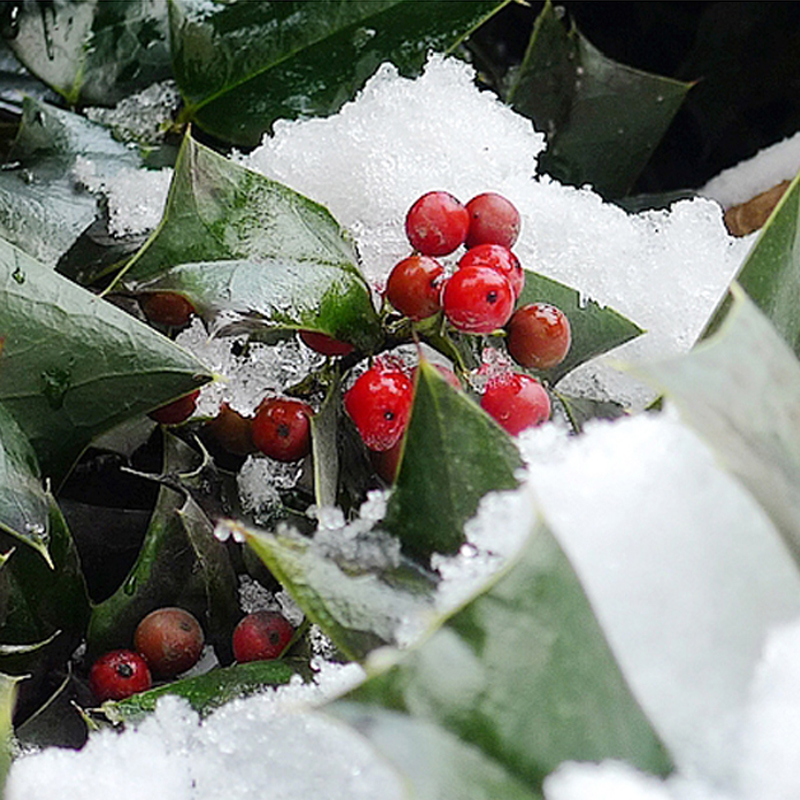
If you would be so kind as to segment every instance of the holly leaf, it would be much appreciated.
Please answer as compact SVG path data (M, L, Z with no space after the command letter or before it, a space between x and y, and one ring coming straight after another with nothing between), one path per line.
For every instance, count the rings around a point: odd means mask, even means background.
M4 793L5 781L13 759L13 750L14 732L12 719L17 693L17 685L21 679L16 677L0 674L0 793Z
M113 723L134 721L154 710L158 700L165 695L175 695L185 698L194 710L205 715L229 701L256 693L269 686L278 686L288 684L294 676L303 674L302 666L290 660L278 660L250 662L212 670L205 674L172 682L132 696L122 701L108 701L102 704L102 712Z
M519 454L508 435L466 395L450 386L434 367L421 358L416 375L415 394L395 486L389 501L383 527L401 540L404 552L417 559L427 561L433 552L455 553L465 540L463 525L475 513L481 498L489 491L515 488L518 483L513 473L522 463Z
M536 21L522 64L513 74L504 99L517 111L533 120L538 128L548 135L548 149L539 159L540 168L560 181L578 186L588 184L605 197L621 197L628 192L663 136L692 84L646 73L612 61L599 52L574 26L568 31L549 0Z
M474 755L468 760L481 788L474 797L526 797L521 788L540 792L543 779L563 761L623 760L645 771L665 775L671 768L670 758L630 692L573 569L546 525L539 519L518 555L474 598L457 611L415 649L392 655L384 650L378 663L367 664L373 676L326 709L355 726L390 762L394 762L414 785L428 785L428 797L449 795L448 781L463 757L454 742L470 747ZM500 787L496 796L485 787L496 783Z
M430 51L450 51L476 27L507 3L497 0L459 1L428 0L424 5L408 0L333 0L323 3L292 2L268 3L233 2L212 7L197 0L174 0L170 4L170 26L175 76L186 104L181 119L194 122L214 136L240 146L255 146L276 119L333 114L356 93L382 62L391 61L406 75L418 73Z
M664 394L676 404L682 416L713 449L721 461L756 498L781 533L796 561L800 562L800 364L790 348L764 315L737 284L732 287L733 305L718 332L685 355L659 362L631 367L630 371ZM769 387L764 391L754 391L752 387Z
M541 302L552 304L562 310L569 320L572 339L569 352L563 362L549 370L536 373L554 384L579 365L597 356L605 353L643 334L644 330L614 310L582 296L579 291L545 276L525 270L525 284L517 305Z
M0 240L0 337L5 339L0 387L0 400L28 437L36 453L44 476L59 484L90 440L125 420L154 409L210 380L202 363L157 332L127 314L40 264L7 242Z
M787 189L767 221L739 271L736 280L766 316L795 353L800 356L800 262L800 255L795 251L800 231L800 172ZM712 317L702 336L706 337L719 329L731 305L731 296L727 295Z
M68 105L89 104L112 105L124 97L157 81L171 77L166 0L127 0L123 3L110 3L99 0L68 0L43 6L32 0L16 4L8 24L10 32L5 41L29 71L64 97Z
M42 484L38 463L30 443L12 416L0 405L0 527L19 540L39 551L47 560L49 501Z

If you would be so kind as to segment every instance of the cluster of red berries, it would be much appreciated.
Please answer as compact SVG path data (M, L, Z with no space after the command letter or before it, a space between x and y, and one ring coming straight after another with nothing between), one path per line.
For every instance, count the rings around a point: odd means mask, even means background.
M164 679L171 679L193 667L199 659L205 642L203 631L197 619L186 610L174 607L156 609L141 620L134 634L134 649L120 649L109 652L98 658L91 667L89 679L90 688L98 701L121 700L152 687L152 675ZM294 634L294 627L278 612L262 611L250 614L243 618L235 628L232 641L234 656L238 662L275 659L286 649Z

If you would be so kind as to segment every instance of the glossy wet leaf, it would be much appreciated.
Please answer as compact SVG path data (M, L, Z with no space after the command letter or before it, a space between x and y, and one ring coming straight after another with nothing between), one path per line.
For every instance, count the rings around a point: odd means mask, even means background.
M118 702L108 701L102 705L102 709L107 718L114 723L137 719L154 710L158 699L166 695L175 695L185 698L196 712L206 714L232 700L262 691L266 688L288 684L294 676L303 674L302 666L290 660L273 660L244 663L216 669L199 676L178 680L138 694Z
M581 296L580 292L548 277L526 270L524 288L518 301L518 306L539 302L549 303L561 309L569 319L572 340L569 352L562 363L541 374L553 383L584 362L609 351L641 335L644 331L637 325L609 307L602 306L595 301Z
M0 527L25 544L46 552L49 501L44 489L36 456L26 436L2 404L0 404Z
M44 478L51 478L57 487L91 439L128 419L152 410L208 381L204 366L195 358L164 337L111 304L76 285L32 259L5 241L0 240L0 337L5 339L0 380L0 400L22 428L36 451Z
M737 281L766 316L795 353L800 357L800 253L797 246L800 239L800 173L792 182L761 231L737 276ZM730 296L724 299L709 324L704 337L719 328L730 306Z
M632 368L632 373L646 381L678 406L682 416L714 450L720 462L738 478L763 507L781 533L796 561L800 562L800 364L790 348L764 315L739 287L734 284L732 308L718 332L684 356Z
M427 0L424 4L410 0L327 0L313 3L290 1L267 3L237 2L210 6L197 0L173 0L170 5L170 25L175 76L186 104L182 118L194 122L221 139L239 145L257 145L276 119L330 115L355 95L382 62L393 61L406 76L419 72L429 52L449 51L483 21L506 3L501 0Z
M432 577L401 557L395 543L384 535L368 531L347 543L348 553L329 539L312 540L286 527L270 532L232 523L221 523L240 533L268 568L288 590L310 620L318 624L340 650L350 658L360 660L376 647L395 641L399 625L410 620L422 621L430 614L432 595L435 583Z
M539 161L540 168L560 181L578 186L588 183L606 197L621 197L628 192L663 136L692 84L642 72L608 59L574 28L568 30L548 1L536 21L522 64L514 74L507 89L505 99L515 110L530 118L548 136L548 148Z
M0 235L49 266L54 266L59 259L94 221L99 209L97 198L76 183L74 169L79 157L92 163L91 169L98 178L115 175L122 168L138 168L140 160L136 153L113 139L107 130L76 114L30 98L24 98L19 128L7 160L14 168L0 171Z
M137 624L151 611L160 607L178 605L194 612L204 630L207 640L220 648L220 656L230 651L229 638L239 616L235 578L225 546L213 537L213 526L195 501L183 492L162 486L137 560L119 589L107 599L93 607L87 634L87 646L90 659L111 649L130 646ZM196 454L174 437L168 434L165 438L164 475L186 472L197 467Z
M375 675L344 697L344 718L361 718L358 729L369 737L374 726L388 726L387 709L436 725L482 753L512 779L537 791L544 777L565 760L594 761L618 758L648 772L663 774L670 770L670 759L627 686L574 571L546 525L538 521L518 555L475 598L468 602L417 648L405 654L397 653L394 665L384 651ZM419 768L429 768L431 781L441 780L437 765L421 759ZM335 714L341 706L341 700L330 707ZM383 731L388 740L392 730Z
M464 541L463 524L475 514L481 498L489 491L515 488L518 483L513 473L522 464L518 451L506 433L467 396L451 387L433 366L421 359L417 375L415 396L396 482L389 502L383 527L399 538L406 553L425 562L433 552L455 553Z
M167 0L126 0L122 2L106 2L102 0L65 0L48 4L27 0L20 3L6 4L4 26L6 41L15 54L30 71L62 95L69 105L84 104L111 105L135 91L171 76L168 40Z

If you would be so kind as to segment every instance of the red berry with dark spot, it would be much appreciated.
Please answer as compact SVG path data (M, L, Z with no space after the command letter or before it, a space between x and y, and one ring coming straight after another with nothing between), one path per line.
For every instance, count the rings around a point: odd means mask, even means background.
M154 673L162 677L171 678L189 669L198 662L204 643L204 636L202 628L196 618L189 612L177 607L165 607L151 612L138 625L134 635L134 646L137 652L143 656Z
M161 407L149 413L149 417L160 424L167 425L176 425L188 419L195 411L200 391L196 390L167 405Z
M367 448L377 451L387 451L399 441L404 431L410 412L413 396L413 383L407 375L398 369L388 369L377 364L360 376L356 382L344 395L344 403L345 409L357 428Z
M109 700L121 700L139 692L145 691L151 687L152 683L150 671L145 660L140 654L130 650L122 649L107 653L96 660L90 670L89 681L90 688L100 703Z
M481 400L481 407L491 416L511 435L516 435L526 428L538 425L549 419L551 408L549 396L541 384L532 377L523 373L509 372L490 378Z
M327 356L342 356L350 354L354 349L353 345L335 339L325 334L318 332L302 330L299 334L302 341L310 348L315 351Z
M294 635L294 628L281 613L270 611L258 611L250 614L243 618L236 627L233 634L233 651L235 659L240 663L278 658L284 651Z
M423 255L412 255L396 264L389 276L386 288L386 296L393 307L412 320L416 321L435 315L441 308L440 294L444 279L444 268L433 258Z
M482 266L460 268L447 282L443 294L443 306L446 317L457 330L467 333L480 334L489 333L504 326L512 314L514 302L514 293L510 282L503 274L491 268Z
M252 422L251 433L254 445L264 454L278 461L289 462L300 460L311 452L310 419L313 415L313 409L307 404L297 400L276 398L268 398L261 403Z
M484 193L473 198L468 202L466 207L469 215L469 227L465 245L469 248L482 244L489 243L501 245L507 248L511 248L517 240L520 229L520 216L515 206L503 196L495 193Z
M141 301L142 310L150 321L157 324L174 327L184 327L196 311L191 302L183 296L174 292L153 292L144 295Z
M529 369L547 370L561 363L568 353L571 342L571 330L567 316L557 307L542 302L523 306L515 311L508 323L507 350L516 362Z
M405 226L408 238L413 248L423 254L430 256L442 256L453 252L465 241L469 225L469 214L465 206L452 195L443 191L433 191L422 196L412 205L406 217Z
M460 269L472 266L484 266L496 270L508 278L514 292L515 299L519 297L524 287L525 275L519 260L514 253L502 245L490 244L482 244L469 249L460 260L458 265Z

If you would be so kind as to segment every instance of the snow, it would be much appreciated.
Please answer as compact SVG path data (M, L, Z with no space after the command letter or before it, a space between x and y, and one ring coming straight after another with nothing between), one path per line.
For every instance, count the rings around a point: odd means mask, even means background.
M570 438L554 423L523 435L519 441L528 464L526 482L518 492L488 495L468 529L469 542L457 557L436 561L445 580L436 600L440 609L457 607L522 541L541 511L576 569L633 691L676 760L677 774L663 781L621 764L565 764L546 780L546 800L781 800L800 795L796 767L800 712L800 577L772 525L754 501L714 460L707 447L670 413L590 425L584 437ZM422 79L402 80L390 66L381 67L357 100L329 119L277 123L274 136L240 161L320 201L353 233L370 280L379 284L408 249L402 232L405 210L418 195L435 188L447 189L465 200L483 191L499 191L518 205L524 227L517 251L524 265L563 281L616 308L649 331L625 350L625 358L660 357L689 349L745 256L751 240L735 241L725 233L718 203L701 199L677 203L671 209L632 215L602 201L589 187L573 188L532 176L545 140L529 123L474 86L469 66L434 57ZM388 798L403 796L399 779L357 734L315 712L288 709L293 701L321 702L363 678L360 669L321 663L318 688L295 685L227 705L202 721L181 700L165 698L150 718L123 733L96 733L81 752L52 749L18 759L11 768L6 800L36 800L57 793L76 799L149 795L154 800L266 797ZM208 414L225 398L249 414L265 391L279 391L291 377L279 371L290 362L307 371L309 356L294 344L272 365L269 347L236 355L196 325L182 342L204 353L227 378L204 397ZM164 202L166 174L142 173L147 189L123 179L98 184L125 225L154 226ZM783 177L795 151L788 143L756 168L742 167L706 189L725 204L761 185L755 173ZM650 395L608 368L590 365L569 382L573 386L640 407ZM348 530L360 535L379 519L381 498L374 498ZM264 482L263 465L251 460L242 491L255 509L260 501L250 488ZM346 522L322 509L322 533L343 530ZM248 603L268 602L249 593Z

